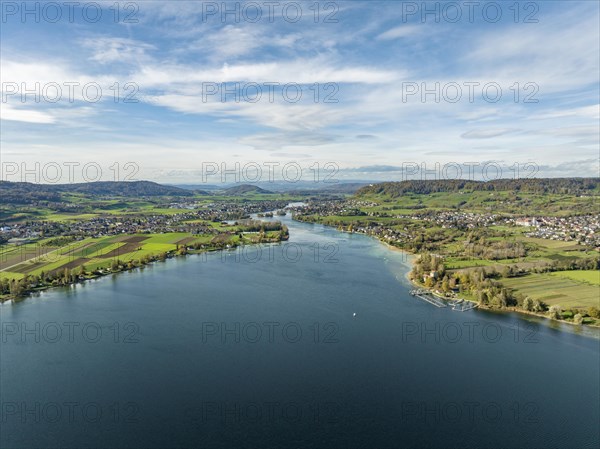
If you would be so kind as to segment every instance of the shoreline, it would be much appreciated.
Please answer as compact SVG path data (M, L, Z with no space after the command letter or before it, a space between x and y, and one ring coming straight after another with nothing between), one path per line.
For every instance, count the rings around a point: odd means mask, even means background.
M10 301L15 301L19 302L31 297L35 294L44 292L55 288L68 287L89 281L105 278L109 275L117 275L121 273L130 272L135 270L142 269L146 266L183 256L198 255L234 249L244 245L239 245L234 248L215 248L200 250L192 250L183 254L171 253L166 253L165 258L156 257L146 263L135 266L131 268L126 268L115 271L110 271L99 273L91 273L82 278L60 285L46 285L29 290L18 296L5 295L4 297L0 297L0 305ZM430 294L443 300L447 300L447 298L439 296L433 290L417 282L410 277L411 269L419 255L397 247L387 242L382 240L375 235L337 229L336 227L318 223L336 229L339 232L351 234L364 235L374 238L378 242L391 251L401 253L406 256L406 266L407 270L404 276L408 283L414 287L428 291ZM563 323L582 328L590 328L600 330L600 325L596 324L578 324L564 320L557 320L549 317L542 313L528 311L514 307L514 306L503 309L492 308L473 301L462 298L456 298L477 304L476 308L489 311L501 313L515 313L538 318L542 318L549 323ZM301 223L317 223L298 220L294 220L292 215L292 221L297 221ZM268 242L271 243L280 243L287 240L287 238L276 242Z
M576 323L564 320L556 320L542 313L534 312L525 310L512 306L505 309L500 309L489 307L478 302L467 300L463 298L457 298L466 301L477 303L477 309L501 313L516 313L528 316L532 316L546 320L550 323L553 322L563 324L568 324L577 327L586 327L600 330L600 325L594 324L576 324ZM438 297L431 288L426 287L423 285L416 282L410 278L410 270L406 275L406 277L412 285L421 289L426 290L431 294Z
M36 287L30 290L25 291L23 295L15 296L10 295L10 294L0 298L0 305L10 301L14 301L21 302L31 297L35 294L44 292L49 290L66 287L70 287L75 285L108 277L110 275L118 275L124 273L131 272L145 268L146 266L150 266L158 262L164 262L170 259L174 259L182 256L199 255L206 253L220 251L224 251L224 249L212 249L214 250L209 250L194 252L189 252L185 254L167 254L164 259L155 258L146 263L135 266L132 268L126 268L115 271L104 271L98 274L91 273L88 275L84 275L84 277L61 285L45 285L40 287Z
M503 309L492 308L473 301L462 298L465 301L473 302L477 304L477 309L501 313L516 313L527 316L532 316L538 318L543 318L548 323L568 324L577 328L587 328L600 330L600 324L578 324L564 320L557 320L547 316L543 313L528 311L513 306ZM390 250L402 253L408 255L407 259L412 267L414 266L415 260L419 255L397 247L381 239L375 235L337 229L337 227L328 225L323 223L317 223L326 226L332 227L341 232L350 234L365 235L373 238ZM417 282L410 278L410 269L405 273L405 277L411 285L424 290L437 297L433 290ZM306 222L298 220L300 222L306 223ZM445 300L447 298L440 298Z
M275 244L284 242L289 240L289 234L286 230L285 234L281 228L278 239L268 239L264 241L254 242L239 243L229 247L215 247L196 249L186 247L184 252L181 253L176 249L166 251L156 254L151 254L149 259L145 263L140 259L138 264L128 267L128 263L134 260L122 260L123 265L116 270L108 269L95 269L94 271L77 275L70 271L70 275L78 276L67 281L62 281L56 284L48 283L24 290L18 294L9 293L0 296L0 305L10 301L22 301L30 297L34 294L43 292L51 289L75 285L89 281L103 278L109 275L116 275L120 273L129 272L136 270L155 263L182 256L206 254L212 252L232 250L239 247L266 244ZM61 270L59 266L55 271ZM255 218L257 214L253 214ZM117 261L121 260L117 257Z
M195 255L199 256L206 254L234 250L240 247L264 244L275 244L284 242L288 239L271 242L264 242L239 245L229 248L215 248L195 250L189 250L185 253L181 254L176 253L175 250L165 253L165 257L161 259L160 255L155 255L152 259L145 263L141 263L130 268L123 264L123 268L115 271L108 271L104 270L98 273L91 272L75 280L59 285L45 285L27 290L21 295L16 296L9 294L0 297L0 305L12 301L20 302L32 297L33 295L57 288L70 287L75 285L108 277L110 275L117 275L143 269L147 266L151 266L158 262L164 262L171 259L182 258ZM122 261L126 264L128 262Z

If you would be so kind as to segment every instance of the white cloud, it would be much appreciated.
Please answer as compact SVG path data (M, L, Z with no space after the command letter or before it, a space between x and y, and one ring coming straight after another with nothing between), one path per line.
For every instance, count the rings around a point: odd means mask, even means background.
M292 104L281 101L275 102L262 101L255 103L251 103L244 101L237 103L232 98L229 102L212 99L211 101L203 102L201 96L183 95L161 95L146 98L146 101L152 104L169 108L182 113L208 115L218 117L231 117L248 120L252 123L283 130L301 130L310 131L322 128L342 120L343 114L339 111L321 104L310 103L304 104Z
M2 120L41 124L52 124L56 121L55 117L48 113L27 108L15 108L5 102L0 105L0 119Z
M502 136L519 130L507 128L509 129L481 129L469 131L462 134L461 137L465 139L487 139Z
M196 84L204 82L224 83L229 82L278 82L282 84L292 83L305 84L334 82L339 83L349 83L378 84L391 82L398 79L404 74L400 71L376 69L366 66L358 66L342 64L323 57L308 59L299 59L286 61L227 64L208 68L202 65L169 65L161 64L143 65L137 73L132 74L132 78L143 88L156 87L167 87L179 84Z
M155 46L139 41L123 38L102 37L98 38L87 38L82 41L83 46L90 49L93 53L90 60L104 64L116 62L137 63L148 60L148 51L156 49Z
M388 30L378 35L377 38L379 40L391 40L400 38L411 37L421 33L423 29L423 26L411 25L403 25Z
M48 129L75 128L76 133L63 132L64 140L72 138L71 144L51 145L43 151L80 156L81 148L111 156L130 154L158 167L163 162L174 169L181 168L182 162L217 153L222 160L246 153L268 157L254 148L270 151L270 155L312 155L354 166L392 164L413 160L446 162L462 158L474 160L496 157L506 160L543 160L557 165L566 158L586 159L597 156L600 107L597 103L599 63L598 10L577 5L560 15L551 9L538 24L513 24L511 19L498 24L423 24L398 26L398 9L389 3L376 8L367 3L349 2L340 7L339 24L314 24L309 20L296 25L279 22L223 24L218 18L202 24L200 3L174 2L167 4L149 2L140 8L139 26L108 28L102 36L90 34L94 28L73 27L73 42L52 53L19 46L17 39L3 40L2 80L30 83L100 82L108 100L112 100L111 84L129 81L139 84L142 105L125 109L111 101L88 104L78 94L74 104L20 104L16 95L2 106L2 119L10 122L2 147L23 150L53 141ZM338 83L339 104L313 103L308 97L295 104L264 99L257 103L222 101L218 96L202 101L202 83L267 82L310 84ZM478 99L475 103L422 101L419 96L403 102L402 81L435 83L498 82L504 91L503 103L490 104ZM540 104L532 105L504 101L514 93L509 89L516 81L538 83ZM211 139L181 140L206 129ZM173 152L166 161L164 147ZM377 139L355 138L375 134ZM435 46L428 37L435 31ZM190 123L197 119L199 132ZM574 170L574 166L563 165L564 170ZM155 138L164 131L165 139Z
M277 154L288 154L288 156L300 153L287 153L287 150L291 150L298 148L308 149L314 147L329 144L335 141L336 137L331 135L319 133L290 132L280 133L257 134L248 136L238 139L238 143L250 146L254 149L259 150L277 151L286 150Z
M567 19L567 14L545 17L540 23L527 25L514 23L509 29L495 29L484 33L474 41L475 47L466 54L462 60L466 67L470 67L472 72L480 77L488 77L492 80L504 80L508 82L533 82L539 85L541 95L558 92L567 91L585 86L597 88L600 65L600 44L598 24L599 16L597 11L582 16L582 11L571 11L576 14L572 21Z

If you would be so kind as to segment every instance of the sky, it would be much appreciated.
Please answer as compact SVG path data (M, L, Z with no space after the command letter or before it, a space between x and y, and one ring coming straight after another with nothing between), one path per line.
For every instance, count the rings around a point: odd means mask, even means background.
M482 2L313 2L79 2L76 7L66 2L1 2L0 75L2 85L0 153L3 180L42 182L143 179L172 184L288 180L382 180L464 178L599 176L600 140L600 1Z

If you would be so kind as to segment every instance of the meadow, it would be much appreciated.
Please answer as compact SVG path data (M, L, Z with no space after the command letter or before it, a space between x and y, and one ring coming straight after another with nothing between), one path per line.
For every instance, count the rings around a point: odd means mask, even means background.
M21 279L27 275L38 276L44 273L59 273L67 269L75 272L83 266L87 272L110 269L114 262L118 261L123 263L132 261L138 264L142 258L174 253L184 247L188 249L197 246L202 250L210 250L232 245L257 242L259 236L255 233L238 234L238 228L232 226L230 231L217 234L203 235L193 235L189 233L178 232L158 234L144 234L120 235L97 238L87 238L59 248L46 247L39 243L18 246L4 245L1 249L0 279ZM276 239L279 232L268 232L265 237Z
M591 307L600 308L600 271L594 270L575 271L533 274L501 280L503 284L516 292L537 300L542 301L550 306L559 305L563 308L578 308L587 309ZM588 283L588 280L595 280L596 284Z

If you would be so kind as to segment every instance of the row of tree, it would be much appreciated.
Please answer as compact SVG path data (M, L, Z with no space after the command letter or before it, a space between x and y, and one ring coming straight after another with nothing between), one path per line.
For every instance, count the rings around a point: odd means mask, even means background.
M528 297L522 294L516 294L510 289L502 285L502 278L525 274L529 271L513 266L508 266L499 271L492 267L482 267L449 273L445 269L443 256L425 253L416 260L410 275L412 280L423 285L428 288L440 291L444 293L465 293L477 299L479 303L487 307L500 309L508 307L517 307L527 311L539 313L547 311L551 318L562 319L565 313L573 318L574 322L581 323L585 316L600 318L600 311L595 307L590 307L587 311L575 309L565 311L558 305L549 306L542 301ZM600 258L590 258L573 261L578 269L600 269ZM559 267L562 263L555 261L554 267ZM563 266L557 269L567 269Z
M537 193L572 194L590 194L593 190L597 194L600 178L532 178L528 179L501 179L489 181L478 181L457 179L439 180L409 180L398 182L386 182L363 187L356 192L356 196L360 197L366 195L381 194L393 197L398 197L408 193L427 194L441 192L480 191L504 191Z
M511 240L490 241L482 238L476 243L472 243L464 242L464 246L463 251L466 256L491 260L513 259L525 257L528 254L525 246L522 242Z
M88 271L87 267L83 265L73 269L66 268L49 272L41 271L39 275L26 275L20 279L11 279L5 278L0 280L0 294L15 297L20 297L34 290L57 286L66 286L85 279L102 275L107 272L118 272L137 268L158 260L164 260L170 256L170 253L162 252L156 255L145 255L138 259L133 259L126 261L122 261L119 259L113 259L109 270L103 269L96 269L92 271Z

